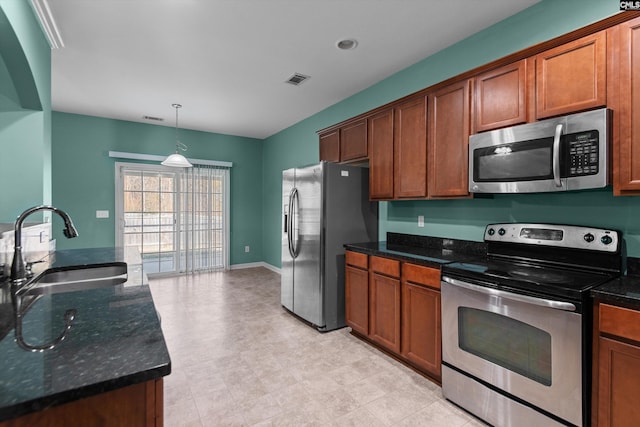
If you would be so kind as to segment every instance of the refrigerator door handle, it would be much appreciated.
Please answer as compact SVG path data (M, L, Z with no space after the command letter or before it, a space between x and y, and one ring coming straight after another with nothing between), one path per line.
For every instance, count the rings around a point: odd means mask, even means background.
M296 258L298 254L297 239L294 240L295 227L294 222L295 218L294 209L296 209L298 204L298 191L295 187L291 190L289 198L288 219L288 249L290 254L292 258Z

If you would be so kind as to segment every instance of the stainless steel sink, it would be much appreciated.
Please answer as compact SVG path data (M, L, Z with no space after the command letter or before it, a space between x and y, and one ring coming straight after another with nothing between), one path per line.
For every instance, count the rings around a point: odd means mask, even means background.
M123 262L113 262L115 263L81 266L77 266L65 268L53 268L46 270L30 281L18 292L22 295L34 295L75 291L82 290L113 286L123 283L127 280L127 264Z

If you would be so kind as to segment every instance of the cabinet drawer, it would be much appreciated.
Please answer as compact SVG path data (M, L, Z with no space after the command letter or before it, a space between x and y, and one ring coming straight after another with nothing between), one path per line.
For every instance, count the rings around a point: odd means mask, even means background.
M400 262L395 260L373 256L371 256L370 261L370 267L371 271L380 273L388 276L400 278Z
M368 256L365 254L349 251L345 251L346 264L349 265L365 269L369 268L368 267Z
M433 288L440 289L440 270L435 268L426 267L407 263L402 266L403 281L426 286Z
M604 304L599 304L599 329L600 331L640 342L640 311Z

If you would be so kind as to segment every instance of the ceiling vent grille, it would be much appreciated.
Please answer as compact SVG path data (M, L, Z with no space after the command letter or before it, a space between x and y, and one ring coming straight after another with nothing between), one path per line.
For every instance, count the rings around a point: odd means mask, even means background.
M295 73L284 82L295 86L299 85L310 78L310 76L298 73Z
M144 115L143 118L143 119L153 121L157 121L161 122L164 121L164 118L157 117Z

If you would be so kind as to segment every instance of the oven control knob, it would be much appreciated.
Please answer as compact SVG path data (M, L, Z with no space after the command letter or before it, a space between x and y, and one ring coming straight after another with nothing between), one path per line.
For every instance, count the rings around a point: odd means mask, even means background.
M506 234L506 230L504 228L500 228L498 231L498 233L500 236L504 236Z
M584 235L584 240L589 243L593 242L595 238L593 234L589 233L588 233Z
M488 229L487 233L489 234L487 235L493 236L495 234L495 230L493 228L489 228L491 229Z
M608 245L612 243L613 239L610 236L606 235L600 238L601 242L605 245Z

